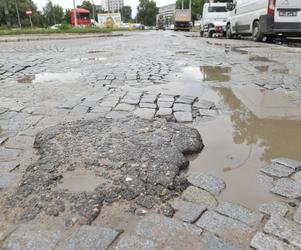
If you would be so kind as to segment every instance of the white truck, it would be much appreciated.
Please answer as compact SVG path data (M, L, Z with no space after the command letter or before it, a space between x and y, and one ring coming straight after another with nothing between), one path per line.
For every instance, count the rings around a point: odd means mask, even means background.
M206 36L211 38L214 34L216 34L220 36L224 36L226 33L226 26L229 14L227 10L227 3L205 3L203 7L203 12L201 18L200 32L200 36Z
M252 35L254 41L262 41L265 36L267 40L272 40L274 36L289 37L301 36L301 0L234 0L228 3L227 7L230 12L227 24L226 33L227 38L232 38L236 35Z
M191 20L191 10L189 9L175 9L175 14L174 19L175 17L174 24L174 31L182 30L186 31L190 31L192 27Z

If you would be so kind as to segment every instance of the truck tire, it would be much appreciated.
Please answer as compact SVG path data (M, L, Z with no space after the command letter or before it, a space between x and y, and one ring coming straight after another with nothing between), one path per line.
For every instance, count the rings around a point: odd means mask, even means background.
M204 36L204 32L202 31L200 31L200 37L203 37Z
M229 39L233 39L233 35L231 31L231 27L230 24L227 24L226 31L226 38Z
M261 31L260 25L259 21L255 21L253 25L253 29L252 36L253 41L261 42L263 40L264 36L264 35Z
M210 38L212 38L214 33L213 31L209 31L208 36Z

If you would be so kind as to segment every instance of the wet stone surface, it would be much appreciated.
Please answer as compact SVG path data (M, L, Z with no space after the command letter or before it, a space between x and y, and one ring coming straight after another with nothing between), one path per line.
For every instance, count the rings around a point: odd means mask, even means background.
M103 201L113 202L119 199L131 200L135 199L137 204L151 209L155 203L159 204L164 200L168 199L182 191L187 187L188 183L181 170L188 166L188 162L184 156L184 153L200 152L203 146L200 134L194 129L161 120L153 122L132 117L126 119L118 120L102 119L70 122L49 128L39 133L36 137L35 144L40 156L37 164L27 169L20 186L7 202L7 207L19 207L24 208L21 220L30 220L36 217L40 212L44 211L48 214L56 216L61 213L79 215L87 223L91 222L98 214ZM76 170L91 171L102 178L103 182L93 191L72 192L68 190L59 188L59 184L64 182L64 176L68 173ZM66 201L71 202L70 211L66 211Z

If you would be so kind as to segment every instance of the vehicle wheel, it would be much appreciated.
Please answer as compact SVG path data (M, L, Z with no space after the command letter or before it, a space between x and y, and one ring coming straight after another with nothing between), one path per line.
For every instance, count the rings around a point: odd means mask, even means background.
M200 37L203 37L204 36L204 32L202 31L200 31Z
M214 33L215 32L211 31L208 33L208 37L211 38L212 38Z
M252 37L254 41L258 41L259 42L263 40L264 36L262 32L261 31L260 25L259 21L255 21L254 25L253 26L253 30Z
M229 39L233 39L233 36L231 30L230 24L228 24L226 28L226 38Z
M266 38L265 42L266 41L268 43L272 43L274 39L275 38L271 35L267 35Z

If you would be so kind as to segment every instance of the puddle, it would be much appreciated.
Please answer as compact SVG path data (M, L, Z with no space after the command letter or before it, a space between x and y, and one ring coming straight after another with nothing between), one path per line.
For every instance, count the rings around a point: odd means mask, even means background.
M286 157L297 160L301 160L300 147L301 149L301 109L291 102L291 98L285 95L269 91L252 88L216 88L214 89L219 96L221 101L225 106L226 111L213 120L195 124L195 126L200 132L203 138L205 145L204 151L190 162L189 172L203 171L210 172L224 179L228 187L222 193L219 198L221 200L235 202L239 203L253 209L257 209L258 205L263 203L281 199L280 197L269 192L269 188L262 184L258 184L258 174L260 174L260 168L267 164L272 158L281 157Z
M183 80L195 81L204 82L210 81L219 82L226 82L230 81L231 77L230 74L232 70L232 68L231 67L219 66L205 66L195 67L187 66L189 67L184 67L183 74L181 74Z
M81 74L76 72L69 72L65 73L43 73L32 75L27 75L22 78L18 79L17 82L23 84L41 83L45 82L54 81L62 82L63 81L72 80L77 78L82 75Z
M66 189L70 191L71 192L80 192L87 191L87 192L91 191L91 192L100 185L105 183L104 179L86 171L81 171L76 171L65 173L62 180L63 182L57 186L60 189Z
M266 57L255 55L253 55L249 57L249 61L254 62L277 62Z
M263 65L265 66L255 66L255 70L256 69L261 72L264 73L264 72L268 72L269 70L269 66L267 65Z
M87 61L104 61L105 59L106 58L98 57L99 58L93 57L90 57L86 58L76 58L71 61L75 61L80 62Z

